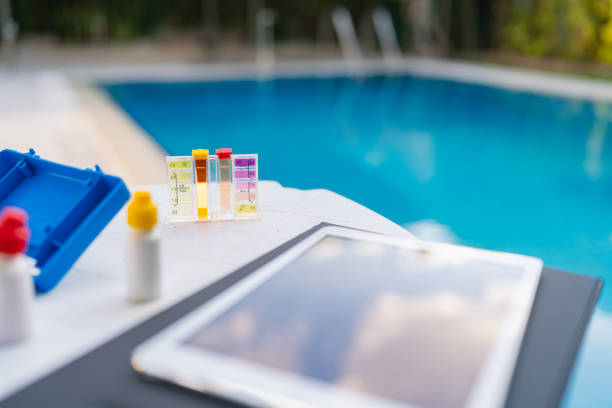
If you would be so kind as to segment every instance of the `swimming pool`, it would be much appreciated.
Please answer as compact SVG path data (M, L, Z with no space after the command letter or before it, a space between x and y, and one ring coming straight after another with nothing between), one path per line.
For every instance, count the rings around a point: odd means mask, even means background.
M612 277L612 145L605 140L611 132L612 104L539 95L451 81L410 76L370 76L359 80L343 77L193 82L115 83L102 85L120 106L171 155L189 154L194 147L231 147L238 152L261 154L260 178L278 180L282 185L301 188L327 188L357 201L421 235L489 249L515 252L541 257L547 265L599 277ZM565 407L612 407L608 380L612 363L612 289L604 288L564 402Z

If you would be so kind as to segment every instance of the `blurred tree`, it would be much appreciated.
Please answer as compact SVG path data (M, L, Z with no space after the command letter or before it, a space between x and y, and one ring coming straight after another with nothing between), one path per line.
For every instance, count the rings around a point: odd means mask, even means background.
M532 1L522 1L515 5L505 31L506 44L509 48L529 55L544 56L553 56L580 59L590 59L596 56L600 47L601 37L600 32L605 21L609 20L609 16L604 17L602 11L609 8L608 0L536 0Z
M327 20L331 9L340 4L347 7L357 25L371 24L371 11L380 4L390 10L403 48L418 51L416 33L421 35L424 22L414 18L416 10L427 10L430 32L424 37L438 52L454 54L498 48L535 56L551 56L576 59L597 59L612 63L612 0L293 0L103 0L11 0L14 16L23 35L52 35L63 41L76 41L80 42L129 39L155 36L164 31L198 31L213 44L226 33L252 43L253 33L253 16L256 9L263 7L274 9L279 17L275 29L275 38L279 41L334 41ZM371 36L371 28L363 27L362 34Z
M600 42L597 51L597 55L598 59L605 62L612 63L612 0L606 1L602 0L598 2L598 12L603 23L600 30L599 37Z

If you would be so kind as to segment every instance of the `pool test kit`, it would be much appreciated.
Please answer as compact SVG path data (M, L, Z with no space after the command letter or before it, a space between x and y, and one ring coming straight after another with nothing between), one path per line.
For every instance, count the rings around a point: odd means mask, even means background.
M216 155L210 155L208 149L198 149L192 150L192 156L168 156L167 161L169 192L169 213L165 221L173 222L235 220L259 218L260 214L259 208L258 177L258 154L234 154L231 148L220 148L215 151Z
M0 209L15 207L24 211L28 218L29 236L25 255L34 260L39 273L34 278L36 292L46 292L54 288L79 257L129 199L130 193L121 178L103 173L97 165L94 169L81 169L42 159L31 149L27 154L5 149L0 152ZM17 223L12 217L10 222Z

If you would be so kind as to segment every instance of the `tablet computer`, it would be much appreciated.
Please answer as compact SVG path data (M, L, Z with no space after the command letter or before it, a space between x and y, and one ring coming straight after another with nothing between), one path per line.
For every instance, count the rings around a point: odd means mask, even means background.
M339 227L325 227L295 245L236 284L136 348L132 355L132 367L143 375L252 406L302 407L307 406L336 406L397 408L420 407L503 407L542 268L542 262L536 258L423 241L397 238Z

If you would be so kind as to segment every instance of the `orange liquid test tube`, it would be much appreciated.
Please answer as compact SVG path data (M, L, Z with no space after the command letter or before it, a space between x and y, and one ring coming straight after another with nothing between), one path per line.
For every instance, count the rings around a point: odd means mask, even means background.
M196 149L191 151L194 160L194 164L196 177L196 188L197 210L197 215L199 220L206 220L208 217L207 194L207 160L209 153L209 149Z

